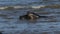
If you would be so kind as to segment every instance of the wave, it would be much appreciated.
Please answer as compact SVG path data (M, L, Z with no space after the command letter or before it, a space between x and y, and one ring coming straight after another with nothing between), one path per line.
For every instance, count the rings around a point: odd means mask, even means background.
M49 6L43 5L40 5L36 6L0 6L0 10L8 10L19 9L27 9L31 8L34 9L45 8L60 8L60 5L47 5Z
M41 5L37 6L2 6L4 7L0 6L0 10L9 9L16 9L27 8L28 9L29 8L38 9L42 7L44 7L44 5Z

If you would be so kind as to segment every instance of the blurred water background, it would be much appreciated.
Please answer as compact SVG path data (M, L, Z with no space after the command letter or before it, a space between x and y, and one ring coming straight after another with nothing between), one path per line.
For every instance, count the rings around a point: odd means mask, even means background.
M60 34L60 0L0 0L0 32L2 32L4 34ZM35 12L40 15L47 16L49 16L49 18L41 18L34 21L24 20L19 20L19 16L24 15L28 12L26 11L31 11Z

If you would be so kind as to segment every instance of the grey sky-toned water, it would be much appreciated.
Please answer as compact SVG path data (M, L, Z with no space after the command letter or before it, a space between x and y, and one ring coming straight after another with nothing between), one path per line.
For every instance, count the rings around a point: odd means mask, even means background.
M58 14L60 11L60 9L59 9L45 8L41 10L44 12L51 12L48 14L40 14L38 15L51 16L55 16L51 18L42 18L38 19L35 21L23 20L19 20L19 16L24 15L26 14L27 10L29 10L29 9L23 10L25 9L21 10L0 10L0 31L3 31L3 34L34 34L32 33L39 34L43 34L44 32L48 34L60 34L59 31L60 33L60 14ZM38 5L47 5L60 4L60 1L58 0L0 0L0 6L5 6L9 5L7 6L14 5L19 5L19 6L23 4L23 5L27 4L25 5L35 5L33 6ZM37 3L34 3L35 2Z

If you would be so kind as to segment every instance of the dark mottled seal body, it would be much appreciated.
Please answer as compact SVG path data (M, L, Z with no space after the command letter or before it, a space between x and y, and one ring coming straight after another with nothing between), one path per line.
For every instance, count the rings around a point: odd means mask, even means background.
M46 18L48 16L41 16L33 12L27 12L27 14L19 17L19 19L29 19L27 20L31 19L34 20L35 19L42 18Z

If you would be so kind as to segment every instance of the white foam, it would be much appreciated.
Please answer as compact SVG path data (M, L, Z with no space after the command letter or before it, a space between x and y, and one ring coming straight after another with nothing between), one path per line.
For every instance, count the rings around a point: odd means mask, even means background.
M0 11L2 9L8 8L6 7L0 7Z
M45 5L41 5L37 6L32 6L32 8L37 9L42 8L40 7L45 7Z
M17 9L18 8L24 8L26 6L12 6Z
M0 7L0 10L7 9L5 8L13 7L14 9L25 8L29 8L38 9L42 7L45 7L45 5L41 5L37 6L6 6Z

